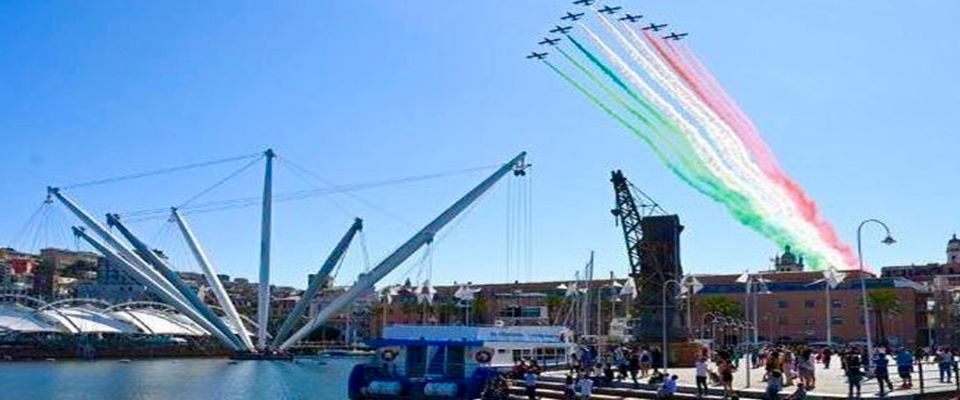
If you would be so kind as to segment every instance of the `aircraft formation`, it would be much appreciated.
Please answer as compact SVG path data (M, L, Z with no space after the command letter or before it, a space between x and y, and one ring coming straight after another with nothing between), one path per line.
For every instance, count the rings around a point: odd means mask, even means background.
M561 21L574 22L579 20L585 16L585 12L574 13L567 11L560 19ZM623 8L619 6L614 6L604 5L603 7L595 10L599 13L610 15L615 15ZM635 23L641 20L644 16L639 14L635 15L629 13L625 13L617 20L631 23ZM556 25L549 33L560 35L567 35L573 28L573 26L566 26ZM689 33L683 32L679 33L671 31L669 35L661 36L662 39L678 41L689 35ZM669 25L665 23L659 24L652 22L640 29L658 32ZM556 46L562 39L546 37L537 43L542 46ZM545 59L549 52L541 52L533 51L525 58L530 59L541 60ZM588 7L592 7L597 0L577 0L572 2L575 5Z

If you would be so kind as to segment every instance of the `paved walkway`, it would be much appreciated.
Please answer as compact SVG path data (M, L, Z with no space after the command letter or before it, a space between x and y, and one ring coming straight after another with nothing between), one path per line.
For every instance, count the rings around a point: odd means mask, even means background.
M839 359L834 359L830 369L824 369L821 363L816 363L816 386L809 394L820 397L829 397L846 398L848 390L846 377L840 368ZM739 391L745 390L760 393L766 389L766 383L762 381L764 368L754 368L749 370L750 378L750 385L747 389L747 370L742 360L739 369L734 375L734 388ZM926 363L923 365L924 383L924 393L957 391L956 377L949 383L939 383L939 373L936 364ZM901 381L896 372L896 366L890 365L891 379L895 390L887 395L898 396L920 394L920 382L918 365L914 367L913 379L914 383L913 389L900 389ZM691 368L671 368L668 373L678 375L679 387L684 388L695 388L695 370ZM862 397L873 397L879 395L879 387L875 378L862 381ZM795 385L783 389L781 393L784 397L796 390ZM565 372L559 371L552 371L547 375L559 377L565 376ZM715 386L711 385L710 389L722 389L719 385ZM711 370L716 370L716 366L711 364ZM646 383L644 378L640 383Z

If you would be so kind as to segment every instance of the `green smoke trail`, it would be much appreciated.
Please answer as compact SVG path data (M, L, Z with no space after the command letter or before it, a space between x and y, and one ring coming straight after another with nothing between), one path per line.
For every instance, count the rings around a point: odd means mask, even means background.
M621 116L574 79L548 61L543 59L543 63L569 84L609 115L628 129L647 144L654 152L657 157L673 172L685 182L689 182L689 178L672 162L651 139L648 135Z
M561 48L557 47L556 50L618 104L643 123L649 130L654 132L657 137L653 139L641 129L626 121L620 121L625 125L636 135L657 151L664 152L653 142L658 139L665 144L668 149L681 164L675 168L679 177L697 190L705 194L716 190L709 180L705 179L707 173L701 164L693 162L688 155L693 153L691 148L679 149L675 143L668 139L662 127L657 125L651 118L657 119L660 114L641 97L633 97L641 102L645 111L653 116L647 115L633 107L621 96L604 83L591 71ZM666 155L660 159L669 166L673 166L677 163Z
M702 163L686 163L693 177L689 176L669 161L647 135L640 129L631 125L589 92L581 85L549 63L551 68L582 93L646 142L663 162L682 180L699 192L724 205L734 218L742 224L783 246L797 242L788 231L776 225L769 223L755 204L743 194L733 189L723 180L706 170ZM641 96L637 95L613 69L608 66L589 50L573 38L568 36L571 42L586 58L623 90L664 127L676 137L694 154L691 143L680 131L676 124ZM612 92L581 64L558 48L568 60L608 93ZM814 253L810 253L811 266L820 264L824 261ZM631 112L644 122L648 122L649 118L639 116ZM648 129L657 130L656 126L647 124ZM672 149L676 149L669 140L665 140ZM632 108L618 102L630 111ZM618 100L619 96L611 96Z

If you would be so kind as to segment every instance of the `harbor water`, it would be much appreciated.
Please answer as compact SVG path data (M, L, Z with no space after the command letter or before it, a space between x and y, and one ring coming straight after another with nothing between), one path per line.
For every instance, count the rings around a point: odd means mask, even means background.
M9 362L0 363L0 400L41 400L46 399L67 400L122 399L155 400L266 399L308 399L341 400L347 399L347 380L353 365L366 360L365 358L321 358L299 359L295 362L279 361L233 361L226 359L171 359L120 361L116 360Z

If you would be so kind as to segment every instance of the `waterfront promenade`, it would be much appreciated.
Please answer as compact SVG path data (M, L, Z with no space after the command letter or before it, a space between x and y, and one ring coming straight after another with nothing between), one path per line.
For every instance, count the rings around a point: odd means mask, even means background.
M914 385L913 389L899 389L901 382L895 372L890 375L894 386L894 391L887 394L886 398L897 398L950 399L960 394L955 376L950 383L940 383L937 365L926 361L923 365L923 379L924 387L921 392L919 366L915 366L913 375ZM834 362L828 370L820 363L816 363L816 388L808 393L808 399L847 399L847 380L839 366L839 362ZM656 387L645 383L647 379L642 379L638 390L634 390L634 385L630 381L616 382L605 390L601 386L597 390L597 399L617 399L650 398L656 392ZM750 385L747 385L745 362L741 360L741 367L734 376L734 388L741 398L762 398L767 385L762 380L764 372L763 368L750 369ZM552 396L557 390L561 390L566 371L551 371L543 374L541 378L544 398L564 398ZM695 372L693 368L671 368L669 374L677 374L681 395L685 394L692 398L695 391ZM862 398L879 398L879 387L873 378L862 381ZM718 385L710 385L710 398L722 398L722 387ZM784 399L796 390L795 385L781 390L780 397Z

